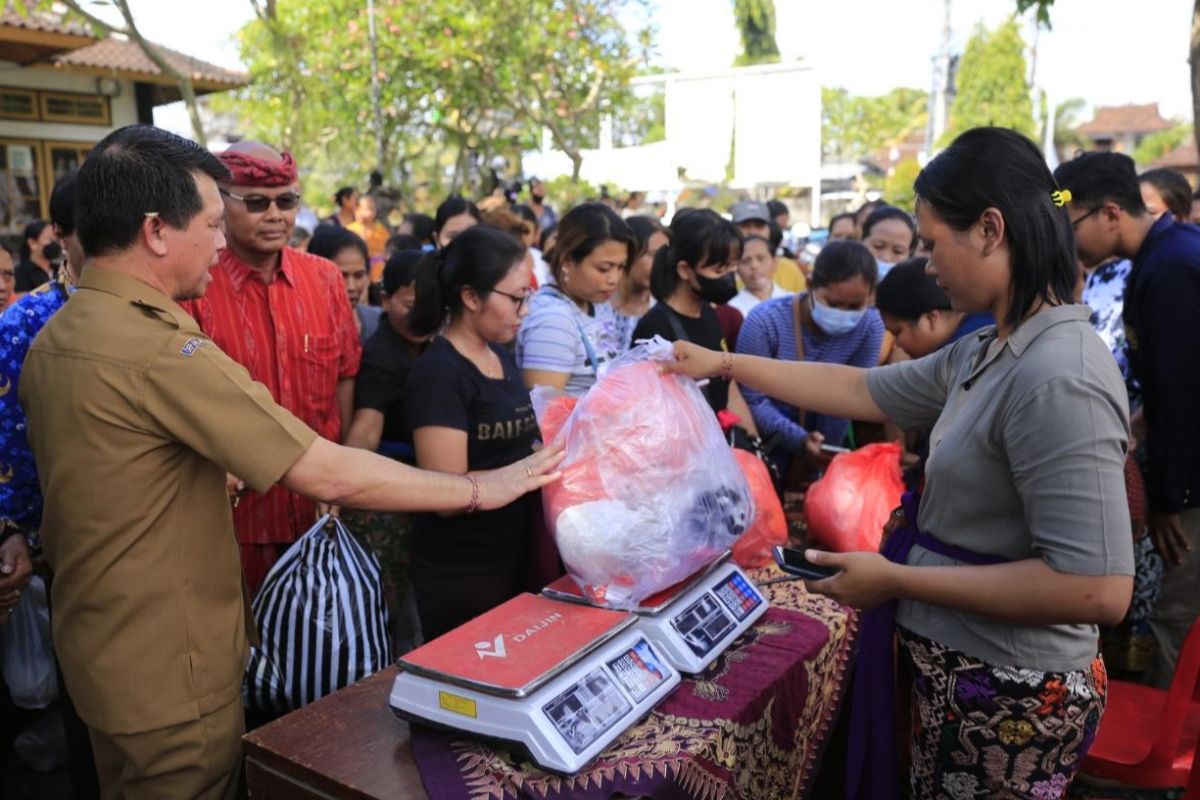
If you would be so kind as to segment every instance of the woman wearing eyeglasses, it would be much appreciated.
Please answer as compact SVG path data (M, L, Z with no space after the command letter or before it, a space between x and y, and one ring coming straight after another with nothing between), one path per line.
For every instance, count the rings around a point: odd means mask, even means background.
M418 467L459 474L508 465L530 454L538 429L529 394L507 346L517 334L532 281L523 246L505 232L477 225L458 234L448 246L426 257L417 274L416 301L407 323L414 336L439 334L415 363L406 381L405 418L412 431ZM528 495L500 509L472 514L415 514L411 573L423 635L429 641L523 591L537 495Z
M538 290L532 301L529 315L523 323L517 341L517 360L522 368L526 387L544 385L578 396L587 391L612 361L625 349L621 326L609 302L616 292L625 265L638 254L635 239L625 222L611 209L600 203L589 203L574 208L560 220L555 248L548 254L554 281Z

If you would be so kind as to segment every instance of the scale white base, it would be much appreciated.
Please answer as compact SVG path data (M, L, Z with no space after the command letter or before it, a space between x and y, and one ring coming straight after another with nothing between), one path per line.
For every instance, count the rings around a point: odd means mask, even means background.
M698 674L706 668L739 636L752 626L767 611L769 604L764 596L727 553L687 580L646 600L635 612L638 618L636 627L667 659L673 667L685 674ZM592 605L569 577L555 582L542 591L547 597Z
M635 626L631 615L576 606L525 594L429 644L442 649L431 658L423 658L418 650L403 658L390 695L390 705L399 716L512 744L543 769L568 774L578 772L621 734L647 714L679 684L681 677L661 652ZM608 630L567 654L562 662L526 681L543 667L535 666L514 682L492 677L507 667L510 660L519 658L522 645L533 637L502 633L493 639L492 631L536 631L540 640L549 644L557 628L564 638L587 623L572 619L580 612L607 614L614 619ZM537 601L532 618L558 619L545 628L531 628L524 622L498 629L497 620L514 619L512 610L503 610L516 600ZM463 661L455 675L430 667L444 657L460 654ZM456 651L447 645L457 634ZM492 616L491 628L479 623ZM583 642L589 634L576 635Z

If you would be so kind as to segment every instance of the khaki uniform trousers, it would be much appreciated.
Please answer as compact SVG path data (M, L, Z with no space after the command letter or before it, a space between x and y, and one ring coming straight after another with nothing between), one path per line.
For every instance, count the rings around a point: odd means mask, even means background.
M202 798L206 800L231 800L236 794L242 759L241 738L244 732L244 714L241 698L195 720L152 731L132 734L108 734L89 729L103 800L181 800L185 798Z

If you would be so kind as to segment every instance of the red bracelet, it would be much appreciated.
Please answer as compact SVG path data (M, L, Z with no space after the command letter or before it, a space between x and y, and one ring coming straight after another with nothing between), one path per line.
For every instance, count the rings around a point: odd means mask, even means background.
M479 497L480 491L478 481L474 476L468 474L464 476L470 481L472 489L471 498L466 510L465 514L474 514L479 508Z

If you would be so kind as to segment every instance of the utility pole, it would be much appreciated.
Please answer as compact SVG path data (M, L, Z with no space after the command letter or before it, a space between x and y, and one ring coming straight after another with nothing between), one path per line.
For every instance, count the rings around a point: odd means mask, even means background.
M367 0L371 79L371 91L375 130L377 141L377 164L376 168L382 175L386 156L386 145L380 96L378 57L374 0Z
M951 60L951 39L952 35L951 18L952 0L944 0L944 22L941 46L932 59L932 84L929 96L928 119L925 147L926 157L932 157L935 147L946 130L949 107L949 91Z

